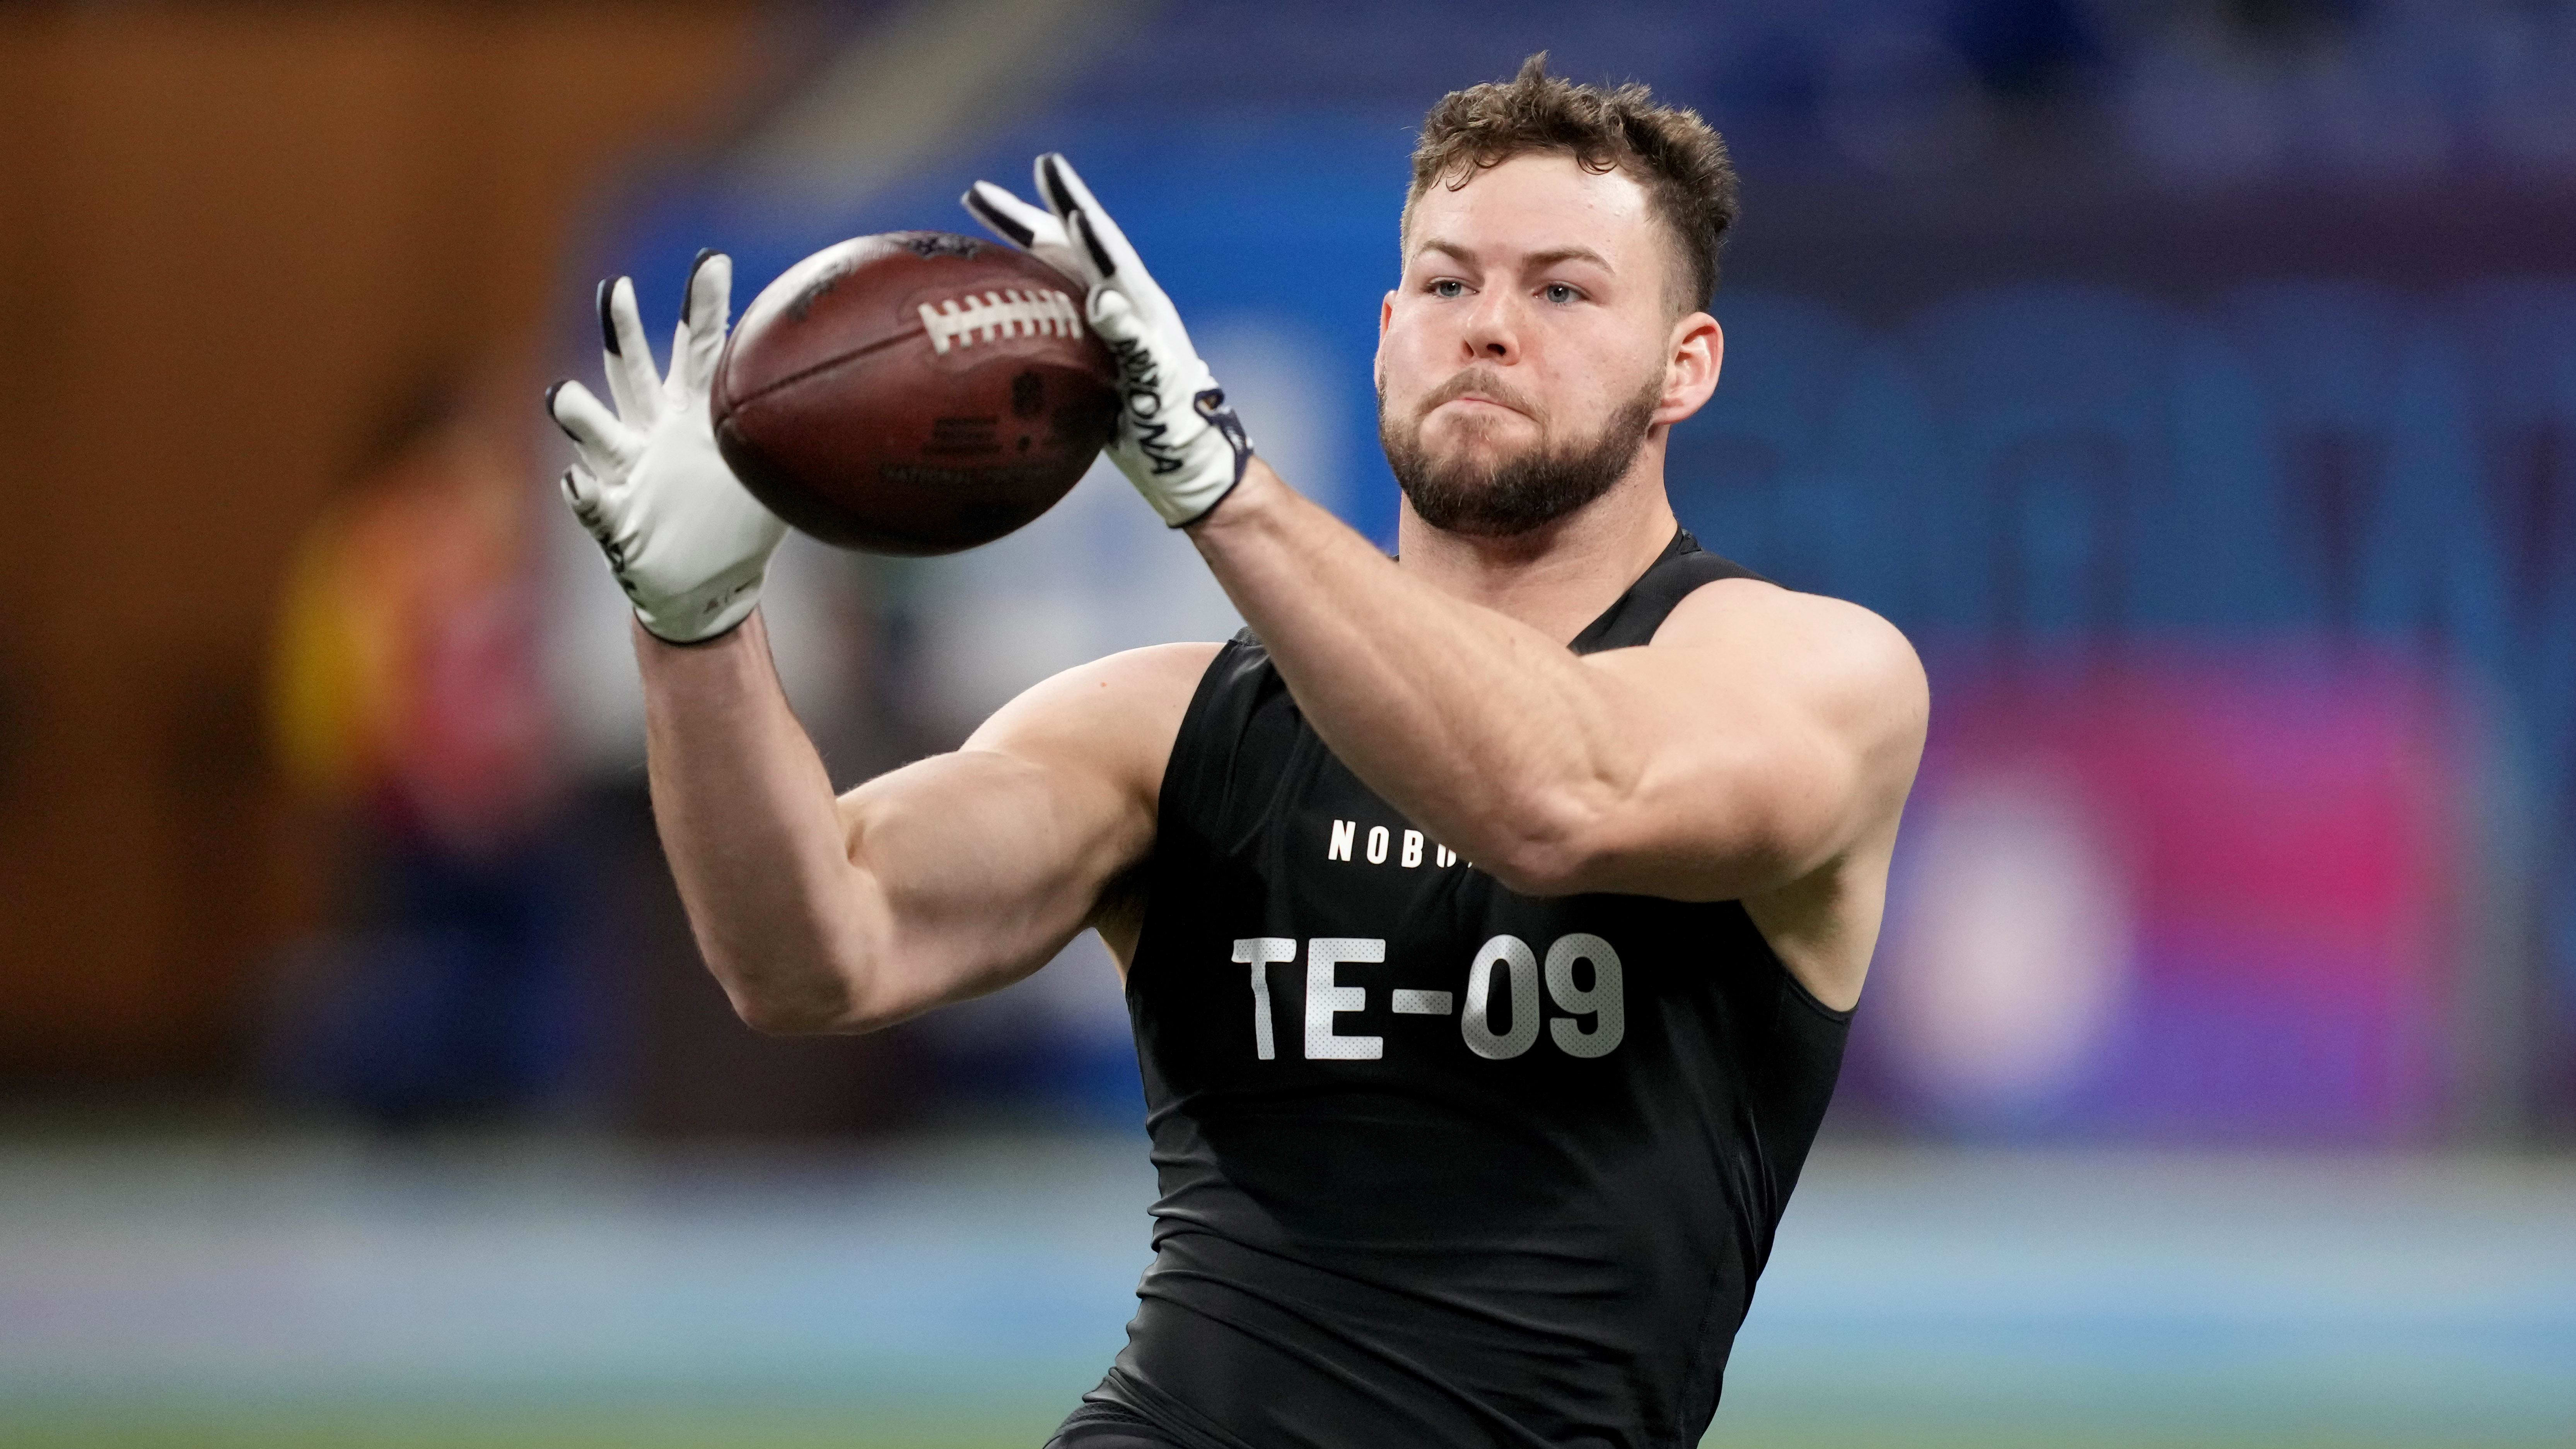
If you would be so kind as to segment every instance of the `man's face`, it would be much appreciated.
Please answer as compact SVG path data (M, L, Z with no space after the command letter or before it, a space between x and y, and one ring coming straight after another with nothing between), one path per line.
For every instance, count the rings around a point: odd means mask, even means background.
M1655 426L1689 415L1706 393L1674 375L1674 344L1692 325L1675 319L1669 306L1679 260L1638 184L1622 172L1592 173L1565 154L1531 152L1478 173L1460 190L1435 184L1414 204L1401 283L1384 301L1377 365L1381 436L1400 483L1424 522L1453 532L1502 536L1526 532L1589 503L1624 477Z

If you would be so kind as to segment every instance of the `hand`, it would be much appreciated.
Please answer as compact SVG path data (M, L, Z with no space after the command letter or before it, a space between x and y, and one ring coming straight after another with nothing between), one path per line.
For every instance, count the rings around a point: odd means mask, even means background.
M730 258L707 250L693 264L667 379L656 378L629 278L602 285L599 295L606 375L615 409L614 415L577 381L559 382L547 392L547 413L573 440L578 462L563 475L562 487L576 517L596 540L646 630L678 645L710 640L736 627L754 609L765 570L787 527L744 489L718 454L710 425L709 388L724 338L729 306Z
M1122 371L1122 408L1108 454L1169 525L1179 528L1206 515L1240 480L1253 451L1243 428L1191 343L1174 306L1145 270L1133 247L1061 156L1050 152L1035 163L1037 189L1050 211L1031 206L996 185L978 181L961 200L984 226L1086 286L1089 322L1112 349Z

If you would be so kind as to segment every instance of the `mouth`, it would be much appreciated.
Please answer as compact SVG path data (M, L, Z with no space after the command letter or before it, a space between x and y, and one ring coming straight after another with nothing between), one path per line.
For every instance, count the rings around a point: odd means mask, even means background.
M1437 412L1445 408L1462 408L1471 414L1488 410L1528 418L1528 414L1518 407L1480 393L1471 392L1447 399L1435 405L1430 411Z

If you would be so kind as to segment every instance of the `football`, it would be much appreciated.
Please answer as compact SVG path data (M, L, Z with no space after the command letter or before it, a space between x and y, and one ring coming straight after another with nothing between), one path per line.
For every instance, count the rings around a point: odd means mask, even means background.
M1108 351L1085 323L1081 287L1039 260L1006 245L945 233L916 230L853 238L812 255L779 276L746 307L719 360L712 385L712 422L720 452L753 494L787 523L830 544L880 553L929 556L974 547L1018 529L1058 501L1086 471L1112 434L1117 371Z

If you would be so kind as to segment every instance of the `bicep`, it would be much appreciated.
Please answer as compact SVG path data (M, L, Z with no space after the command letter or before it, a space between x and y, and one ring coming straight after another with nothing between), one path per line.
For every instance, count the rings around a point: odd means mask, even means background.
M1111 657L1048 679L1003 708L960 748L879 777L841 797L838 805L851 859L877 926L879 991L867 1014L882 1022L999 988L1036 970L1093 920L1110 885L1150 852L1161 773L1186 704L1213 646L1165 646Z

